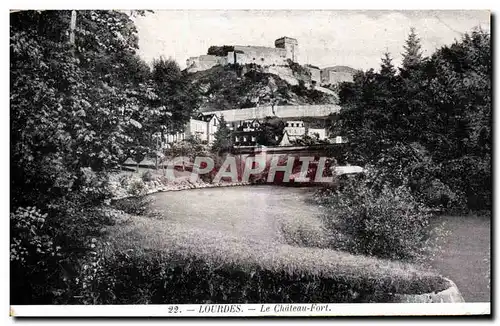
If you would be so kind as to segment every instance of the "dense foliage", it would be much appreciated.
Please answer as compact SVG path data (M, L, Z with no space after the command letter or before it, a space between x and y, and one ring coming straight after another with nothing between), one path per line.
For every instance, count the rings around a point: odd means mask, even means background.
M214 141L212 145L212 151L220 156L225 153L231 152L233 146L233 142L232 133L227 124L223 116L222 115L219 122L219 126L217 130L214 135Z
M176 128L187 120L196 102L196 92L183 82L179 67L170 61L161 59L155 62L152 69L137 56L138 41L132 17L143 12L101 11L76 11L76 26L70 26L72 11L23 11L11 13L10 59L11 155L11 201L12 263L12 285L13 303L33 302L50 303L74 285L78 259L88 251L88 237L99 235L113 219L98 208L110 197L107 186L108 172L115 168L129 156L143 156L155 150L157 142L155 135L162 135L166 125ZM44 253L57 253L42 264L35 254L28 261L21 255L38 246ZM35 234L23 231L30 221Z
M434 207L451 208L490 209L492 204L491 155L492 132L491 127L491 58L490 35L482 30L474 30L451 45L443 47L427 58L422 55L419 38L412 29L404 49L402 67L397 71L389 54L385 53L379 73L372 69L356 74L353 82L342 84L340 92L342 110L334 127L350 140L351 155L348 161L363 165L372 164L381 169L398 187L403 181L412 188L414 194L425 199L426 203ZM398 176L410 176L405 182Z
M343 250L356 254L360 254L395 260L420 261L433 255L438 246L438 241L445 235L440 225L430 225L431 219L431 211L416 198L412 195L411 190L404 185L394 186L388 182L381 184L376 170L368 169L365 176L361 180L349 179L342 182L340 191L334 191L330 196L326 196L319 202L328 210L324 220L325 225L330 234L330 247L339 250Z

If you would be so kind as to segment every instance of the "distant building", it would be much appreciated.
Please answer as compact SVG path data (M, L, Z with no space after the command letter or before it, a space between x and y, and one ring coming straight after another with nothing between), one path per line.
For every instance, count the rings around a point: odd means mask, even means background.
M198 119L206 123L206 141L210 144L214 142L215 136L220 124L220 118L215 114L207 114L205 115L199 115Z
M328 84L334 85L343 82L353 82L353 77L357 71L351 67L343 66L335 66L333 67L328 67L321 70L321 84L326 85L330 85Z
M303 138L306 133L306 130L304 126L304 122L302 121L287 121L284 129L288 135L288 136L290 140L294 140L298 138Z
M347 143L347 139L345 137L339 136L337 136L335 137L333 142L337 144L346 143Z
M196 118L191 118L186 124L183 132L168 133L166 137L166 142L167 144L192 138L197 138L210 144L214 141L216 131L217 131L220 124L220 118L215 114L209 114L207 115L201 115Z
M255 146L258 144L258 140L261 131L259 129L260 125L260 121L256 119L253 120L245 121L241 123L233 130L232 134L233 142L234 146Z
M298 43L296 39L288 37L283 37L275 40L275 47L255 46L245 46L239 45L215 47L219 49L212 54L202 55L195 57L191 57L186 60L187 72L193 72L207 70L217 65L240 64L256 64L261 66L282 65L287 65L287 59L298 62Z

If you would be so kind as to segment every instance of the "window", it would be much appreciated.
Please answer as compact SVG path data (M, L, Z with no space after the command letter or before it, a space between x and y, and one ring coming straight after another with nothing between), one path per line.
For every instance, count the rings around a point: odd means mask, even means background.
M252 142L255 142L256 141L256 137L254 136L252 136L251 139Z
M239 137L237 136L235 136L235 142L239 142Z
M217 120L215 117L213 120L213 126L217 126Z

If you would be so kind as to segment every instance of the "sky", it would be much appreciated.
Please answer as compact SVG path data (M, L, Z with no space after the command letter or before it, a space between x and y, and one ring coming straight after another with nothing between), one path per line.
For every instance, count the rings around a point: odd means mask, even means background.
M139 55L148 62L161 56L175 59L183 69L188 57L206 54L208 47L212 45L249 45L274 47L274 40L283 36L297 38L299 48L299 63L304 64L309 63L322 68L337 65L345 65L358 69L379 68L381 57L385 51L390 52L396 65L400 65L403 46L411 27L415 27L420 38L424 55L430 55L438 48L461 38L463 34L479 26L484 30L490 31L490 11L451 11L392 11L272 10L160 10L135 19L139 37Z

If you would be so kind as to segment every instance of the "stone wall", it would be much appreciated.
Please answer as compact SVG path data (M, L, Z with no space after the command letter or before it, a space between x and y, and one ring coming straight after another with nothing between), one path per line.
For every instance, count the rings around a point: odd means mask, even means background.
M279 65L286 64L286 49L275 48L256 46L239 46L237 45L233 47L235 51L228 53L228 58L229 63L234 63L235 59L237 64L249 64L254 63L263 66L275 65Z
M196 57L191 57L186 60L187 72L194 72L207 70L217 65L226 65L228 62L227 57L221 57L213 55L203 55Z
M318 68L306 65L305 68L308 69L311 74L311 81L315 82L319 85L321 82L321 70Z
M325 105L315 105L275 106L274 108L270 106L264 106L251 108L204 112L206 114L215 113L219 118L222 114L227 122L257 119L262 119L266 117L271 117L275 116L281 118L308 117L325 117L332 113L338 113L340 110L340 106L332 104Z

